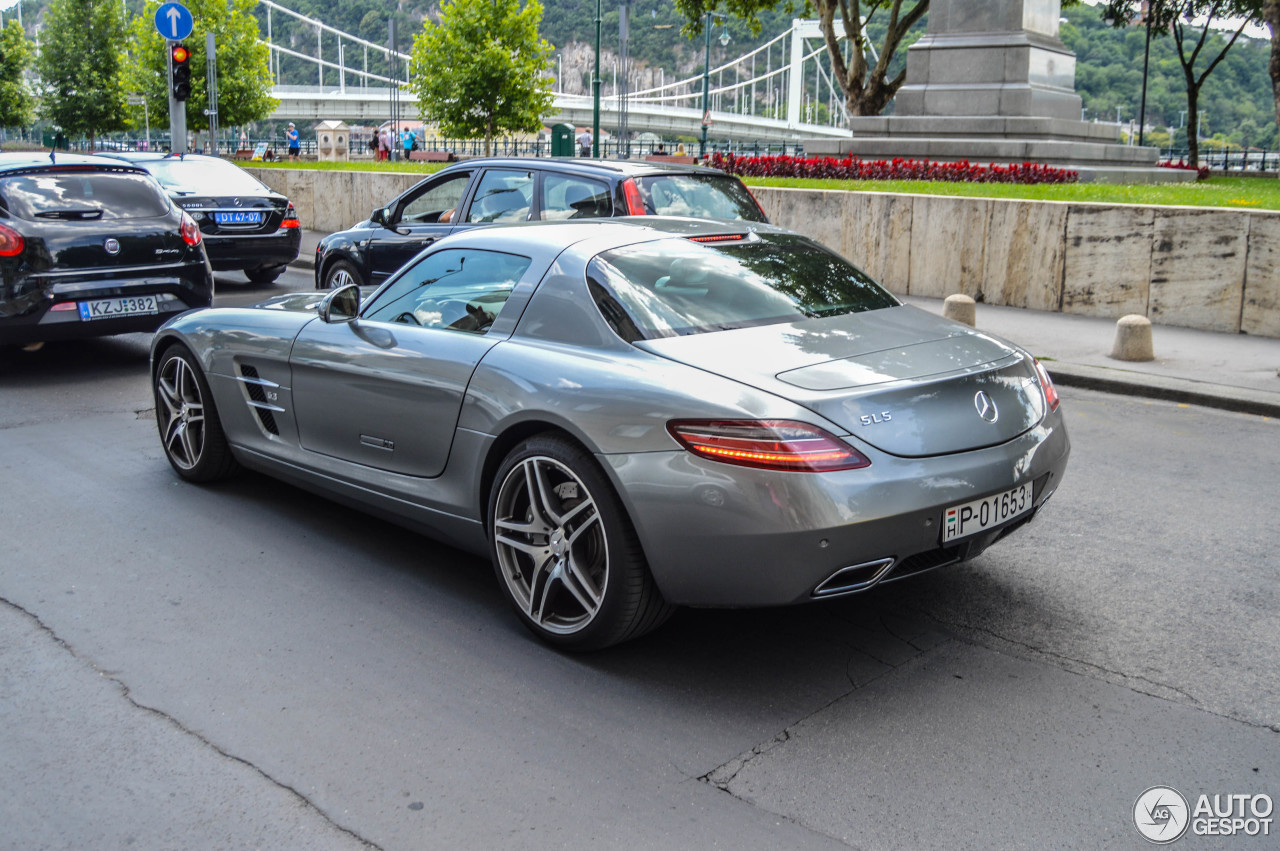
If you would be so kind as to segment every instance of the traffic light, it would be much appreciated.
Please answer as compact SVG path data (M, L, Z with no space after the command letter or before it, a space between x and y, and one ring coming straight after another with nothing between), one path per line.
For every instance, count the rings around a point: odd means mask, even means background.
M190 51L181 43L175 43L170 46L171 70L170 81L172 94L175 100L184 101L188 99L191 93L190 70Z

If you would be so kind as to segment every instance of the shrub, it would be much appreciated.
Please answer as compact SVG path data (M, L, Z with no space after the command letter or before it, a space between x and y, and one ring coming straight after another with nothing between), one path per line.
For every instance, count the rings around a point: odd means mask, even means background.
M982 183L1061 184L1078 182L1078 172L1034 163L985 166L964 161L944 163L898 158L887 160L866 161L850 156L840 159L831 157L805 158L786 156L744 156L716 153L711 156L710 165L732 174L749 177L784 177L856 180L911 180Z
M1180 159L1178 162L1167 161L1163 161L1158 164L1162 167L1183 170L1197 170L1197 180L1207 180L1210 175L1210 170L1207 165L1193 166Z

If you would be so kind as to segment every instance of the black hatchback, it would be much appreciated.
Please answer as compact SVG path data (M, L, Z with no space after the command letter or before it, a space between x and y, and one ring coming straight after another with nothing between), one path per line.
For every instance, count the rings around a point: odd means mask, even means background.
M174 155L150 153L109 154L144 168L154 176L178 206L190 213L201 229L210 261L215 271L242 270L251 283L273 282L298 255L302 229L293 206L284 195L277 193L237 166L223 159L201 155Z
M115 159L65 154L0 154L0 345L23 344L155 330L165 319L191 308L211 305L214 279L194 219L175 206L146 171Z
M500 158L484 158L455 163L415 185L385 206L374 210L369 219L322 239L317 246L315 269L317 289L330 289L350 283L379 284L431 242L450 233L494 223L593 218L638 215L657 215L768 222L763 210L739 179L714 169L665 163L599 160Z

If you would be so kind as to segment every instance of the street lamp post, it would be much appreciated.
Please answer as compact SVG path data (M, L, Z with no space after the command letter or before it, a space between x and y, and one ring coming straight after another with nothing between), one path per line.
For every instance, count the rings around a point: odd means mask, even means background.
M704 66L702 104L703 115L699 154L700 159L705 158L707 145L709 112L710 58L711 31L714 25L717 12L706 12ZM730 39L727 28L720 39L722 45L727 45Z
M592 156L600 157L600 92L601 88L600 67L602 8L602 0L596 0L595 35L595 49L594 70L592 82L593 98Z
M1151 36L1149 9L1148 5L1144 3L1142 14L1144 25L1146 30L1145 39L1143 80L1140 103L1140 109L1138 135L1138 145L1143 147L1145 123L1145 112L1148 78L1149 57Z

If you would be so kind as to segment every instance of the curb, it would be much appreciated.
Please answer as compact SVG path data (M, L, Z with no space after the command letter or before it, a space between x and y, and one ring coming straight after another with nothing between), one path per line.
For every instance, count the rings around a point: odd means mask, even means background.
M1044 365L1054 382L1063 386L1072 386L1118 394L1158 399L1268 417L1280 417L1280 392L1276 393L1105 367L1096 367L1045 360Z

